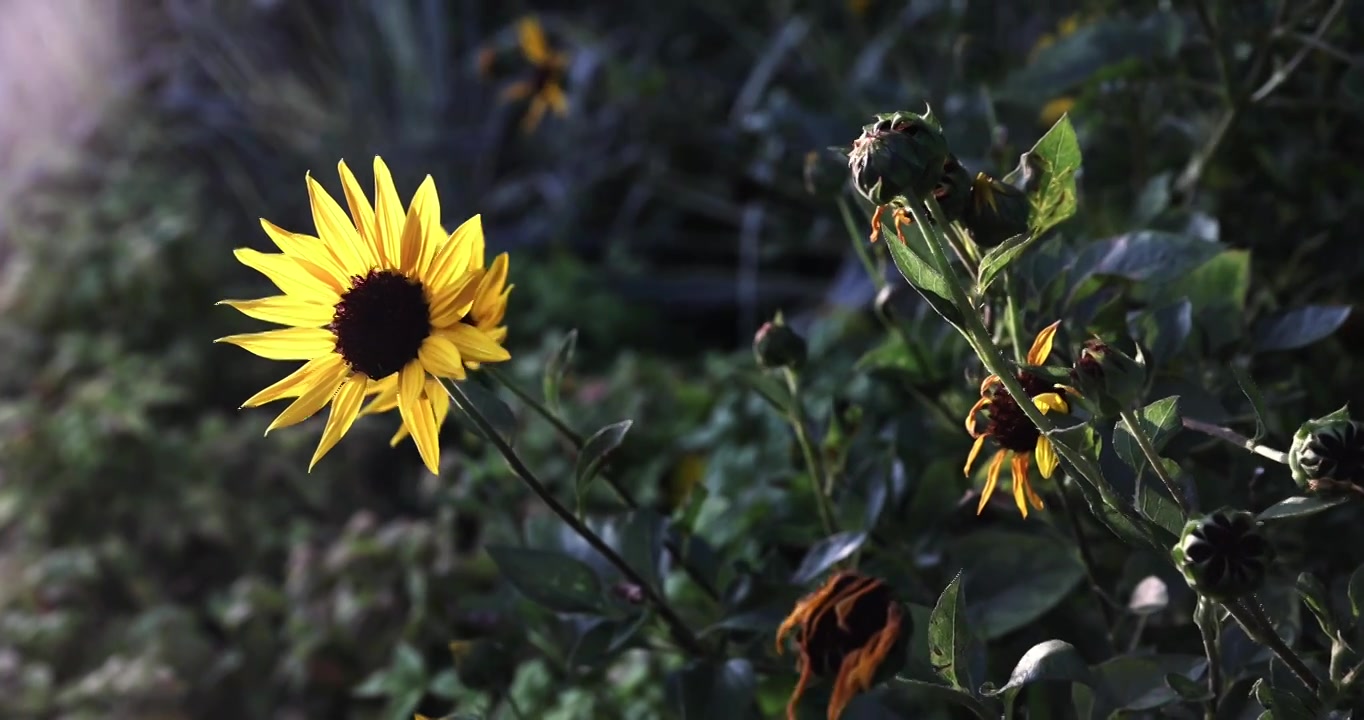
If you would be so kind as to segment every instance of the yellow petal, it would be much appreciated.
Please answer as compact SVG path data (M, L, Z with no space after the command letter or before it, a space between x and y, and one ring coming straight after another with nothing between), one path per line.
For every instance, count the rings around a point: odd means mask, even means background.
M350 284L349 275L343 268L338 258L317 238L307 235L287 231L262 218L259 221L266 234L283 253L291 257L335 292L340 293L348 289Z
M509 360L510 356L509 352L495 342L482 331L471 326L460 323L438 331L433 335L446 337L458 347L464 359L475 362L499 362Z
M1059 463L1059 458L1051 441L1045 436L1039 436L1035 449L1035 453L1038 469L1043 478L1050 478L1054 472Z
M434 378L428 378L426 382L426 394L432 406L437 427L442 426L448 415L451 403L449 394L440 381Z
M428 284L435 287L441 287L455 282L468 270L473 250L473 238L475 234L481 240L483 233L481 222L481 215L474 215L458 227L440 248L433 259L427 276Z
M321 438L309 465L309 473L316 464L345 434L353 424L365 394L368 378L360 373L353 373L341 386L332 402L330 413Z
M291 296L284 295L252 300L224 300L215 304L229 306L252 318L285 325L300 327L319 327L330 323L335 313L334 307L298 299Z
M477 272L470 272L454 284L438 289L430 303L431 326L438 329L449 327L457 324L470 310L476 295L477 287L476 278Z
M970 451L964 467L964 475L969 476L973 465L985 441L985 436L983 435L976 438Z
M548 46L541 25L536 17L523 17L518 24L518 35L519 43L525 58L533 64L543 62L549 55Z
M352 220L361 238L377 261L381 258L380 250L381 246L375 231L375 213L369 200L352 172L343 160L338 163L338 169L341 179L344 193Z
M532 97L526 113L521 122L521 129L523 133L529 134L535 130L541 122L548 107L548 105L541 95L537 94Z
M376 260L369 252L350 218L323 187L309 173L306 177L312 214L319 237L339 259L342 266L350 276L363 275L376 264Z
M240 406L244 408L255 407L281 398L301 396L311 386L310 381L319 375L334 371L336 367L345 364L340 356L333 353L312 359L289 375L255 394Z
M236 259L244 265L262 273L284 293L302 299L332 305L339 301L340 296L335 288L322 280L301 262L283 254L267 254L248 248L238 248L233 251Z
M541 95L551 110L557 115L561 117L565 116L568 111L568 104L566 95L561 87L553 82L545 86L541 91Z
M334 351L336 339L334 334L327 330L318 328L287 328L257 333L239 334L219 338L214 342L225 342L239 346L261 357L274 360L310 360Z
M504 103L508 103L521 100L531 95L534 91L534 87L530 82L523 80L519 80L505 87L499 94L499 100Z
M1015 453L1012 458L1011 469L1012 492L1016 505L1024 519L1028 514L1028 506L1026 500L1026 489L1028 480L1029 460L1029 455L1025 453Z
M1061 321L1058 320L1038 333L1027 355L1027 363L1034 366L1043 364L1051 352L1054 338Z
M404 213L402 204L387 165L376 155L374 162L376 206L376 233L381 239L383 266L390 269L396 269L400 266L401 252L401 242L404 220Z
M434 334L427 337L419 348L418 357L423 367L430 373L434 375L459 379L464 379L466 375L460 351L454 342L447 336L439 334Z
M470 243L469 270L482 270L485 266L485 236L480 222L476 233L471 233L468 237L468 242Z
M1068 412L1068 405L1062 395L1053 392L1051 393L1043 393L1032 398L1034 405L1045 414L1052 411L1064 413Z
M987 470L987 481L982 493L978 506L977 515L981 513L996 489L998 481L1006 453L1004 449L999 449L992 458Z
M504 252L497 256L485 274L480 278L473 311L480 320L494 312L494 306L502 296L502 288L506 283L509 267L509 256Z
M410 205L401 234L401 255L400 270L411 277L422 277L424 260L430 262L426 247L427 237L434 233L442 234L439 225L439 202L432 176L427 175L415 194Z
M439 475L439 450L438 431L430 402L423 395L424 382L426 374L419 360L413 360L404 367L399 378L399 409L404 425L412 435L425 465L432 474Z
M380 381L371 381L367 393L377 393L370 403L362 409L360 414L364 415L385 413L398 407L398 380L399 374L396 373Z
M297 424L310 417L322 408L333 398L344 379L352 372L345 363L338 363L328 370L319 372L309 381L311 385L267 427L266 434L275 429Z

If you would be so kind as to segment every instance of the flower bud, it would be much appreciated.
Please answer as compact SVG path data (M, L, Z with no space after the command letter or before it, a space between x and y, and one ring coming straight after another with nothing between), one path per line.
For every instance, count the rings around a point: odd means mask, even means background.
M942 174L932 192L946 218L934 218L935 221L950 223L961 219L969 203L972 187L970 174L954 155L948 155Z
M807 353L806 341L787 325L779 312L773 320L763 324L754 335L754 352L759 366L765 369L791 368L798 369L804 364Z
M840 194L848 180L846 152L840 152L837 147L809 151L805 156L803 170L804 187L810 195L821 198L833 198Z
M1085 342L1071 370L1071 380L1093 413L1102 417L1112 417L1133 406L1141 397L1146 378L1144 365L1096 337Z
M1028 223L1031 207L1028 196L1020 189L982 172L976 176L971 186L970 200L967 204L962 220L978 244L984 247L993 247L1012 237L1028 232Z
M1310 491L1335 489L1364 488L1364 431L1359 422L1349 419L1348 408L1344 407L1324 417L1307 421L1296 431L1289 453L1289 464L1294 480L1302 487Z
M848 166L858 191L879 207L894 202L906 203L910 198L919 199L932 192L942 175L943 168L949 154L947 140L933 117L902 111L894 113L877 115L877 122L864 126L862 134L854 143L850 153Z
M1215 600L1230 600L1254 592L1262 585L1272 555L1270 546L1259 530L1254 515L1248 511L1222 509L1200 518L1193 519L1186 523L1178 543L1172 550L1172 557L1191 588L1200 594Z

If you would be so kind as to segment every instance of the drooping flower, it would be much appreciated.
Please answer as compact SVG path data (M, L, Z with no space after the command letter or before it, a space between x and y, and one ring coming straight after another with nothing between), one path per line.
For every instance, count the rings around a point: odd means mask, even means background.
M983 381L980 391L981 397L971 409L964 425L975 441L964 466L964 473L969 476L974 463L987 438L991 438L998 447L987 468L987 479L978 507L979 515L996 489L1005 459L1010 458L1012 489L1015 502L1022 516L1027 518L1029 502L1034 508L1042 509L1045 504L1029 483L1029 471L1034 458L1043 477L1049 478L1060 462L1049 438L1042 434L1002 385L998 376L990 375ZM1056 385L1028 371L1019 371L1015 376L1037 408L1043 413L1056 412L1068 413L1070 409L1063 393L1076 391L1062 385ZM1050 354L1059 321L1039 332L1027 355L1027 364L1041 366ZM977 414L983 410L988 413L988 423L983 431L977 430Z
M470 239L469 265L470 281L475 288L471 304L461 319L462 323L477 329L498 344L505 342L508 330L503 324L510 292L515 285L508 285L509 258L506 252L497 255L491 266L485 267L485 245L482 233ZM360 415L381 414L397 408L399 403L399 386L397 378L393 377L379 382L374 386L375 398L361 410ZM434 386L434 394L430 397L437 427L441 426L448 415L449 397L442 387ZM393 447L410 434L405 423L400 425L390 442ZM477 370L480 365L478 361L466 358L464 364L469 370Z
M827 720L838 720L843 710L855 695L871 688L886 671L894 673L887 660L904 634L906 621L890 587L881 580L851 572L841 572L830 577L822 587L799 601L777 631L776 647L778 655L783 651L783 639L793 630L798 630L796 640L799 651L800 677L790 699L787 710L788 720L795 720L798 702L812 678L835 677L827 712Z
M439 460L436 416L444 396L438 378L465 379L467 362L501 362L510 358L496 337L464 321L480 288L479 275L469 269L475 245L482 247L481 218L475 215L447 236L441 228L439 202L433 179L427 175L405 212L386 165L375 157L375 203L373 207L344 161L338 164L350 217L310 175L307 181L317 236L292 233L262 219L262 227L282 252L271 254L244 248L234 251L239 261L267 276L284 294L263 299L222 301L251 317L287 326L283 329L218 338L269 359L307 361L301 368L248 399L242 407L252 407L283 398L295 399L266 430L300 423L329 404L332 408L309 470L343 437L358 416L364 397L379 391L385 381L396 389L396 399L404 427L413 435L426 467L436 474Z
M567 115L568 108L567 97L563 89L563 83L568 65L568 56L550 48L539 20L531 16L520 19L518 26L518 38L523 57L532 67L533 72L530 78L517 81L501 91L501 99L506 102L518 101L529 98L529 105L522 119L522 130L528 133L536 129L549 109L559 116Z

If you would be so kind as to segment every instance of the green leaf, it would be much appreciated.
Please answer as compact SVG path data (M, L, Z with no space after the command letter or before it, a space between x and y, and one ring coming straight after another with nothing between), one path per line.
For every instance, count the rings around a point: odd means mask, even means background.
M576 487L579 497L584 495L609 454L621 444L633 421L629 419L603 427L588 438L579 452L575 466Z
M1316 619L1323 632L1329 637L1335 637L1337 633L1337 626L1331 612L1327 591L1322 582L1309 572L1303 572L1298 575L1295 585L1296 589L1302 600Z
M752 716L757 679L750 660L737 658L720 663L715 661L696 661L669 676L667 686L669 700L682 720L745 720Z
M576 328L570 330L565 336L556 350L549 358L545 365L542 383L544 398L548 407L552 409L558 409L560 400L560 391L563 379L572 361L576 347L578 332Z
M983 694L989 696L997 696L1007 691L1023 687L1033 683L1045 681L1066 681L1094 687L1095 678L1090 668L1079 653L1071 644L1058 640L1050 640L1035 645L1025 653L1015 666L1006 684L996 689L988 685L980 689Z
M878 345L864 354L854 365L854 370L861 371L890 370L903 372L911 376L920 376L932 369L925 367L919 354L910 351L906 345L901 333L888 333Z
M964 690L944 685L917 680L896 678L896 685L930 700L935 700L960 706L969 710L978 718L982 720L997 720L998 714L992 712L978 699Z
M1082 579L1085 572L1073 546L1049 535L1036 535L994 530L981 530L956 540L950 547L953 558L962 569L967 614L977 635L983 639L995 638L1031 623L1061 601Z
M742 371L738 373L740 380L754 390L780 414L785 415L791 412L792 406L792 399L788 388L773 376L764 372Z
M1035 107L1045 100L1076 89L1107 69L1126 63L1146 61L1158 57L1171 57L1182 44L1184 22L1174 12L1162 11L1139 18L1117 17L1098 19L1084 24L1068 35L1056 38L1054 43L1042 49L1024 66L1012 72L999 92L999 98Z
M982 259L978 270L975 293L978 297L984 295L988 288L1003 270L1029 247L1036 236L1032 234L1021 234L1006 240L999 245L989 250Z
M965 606L961 591L961 573L957 574L941 594L929 618L928 641L930 663L936 672L955 687L973 692L976 685L973 678L972 667L979 649L966 617Z
M1206 658L1192 655L1151 655L1139 656L1127 655L1113 658L1098 665L1093 670L1100 692L1094 699L1093 717L1108 718L1116 711L1138 712L1154 710L1181 701L1179 694L1171 688L1166 679L1172 672L1191 681L1202 676L1207 666Z
M867 538L867 532L858 532L844 531L828 537L816 544L807 552L800 565L791 578L792 584L803 586L810 584L837 563L849 557L863 545Z
M1150 440L1158 454L1181 427L1178 396L1171 396L1157 401L1135 412L1140 428ZM1139 473L1149 464L1125 419L1121 419L1115 425L1113 436L1113 446L1118 455L1131 467Z
M1132 545L1147 545L1150 549L1163 553L1168 552L1170 544L1175 541L1175 537L1167 537L1166 531L1145 518L1134 517L1117 509L1105 502L1097 491L1084 482L1074 483L1084 497L1092 514L1118 538Z
M1149 349L1151 362L1157 366L1162 366L1172 361L1184 347L1192 331L1193 324L1192 305L1186 298L1141 315L1137 323L1141 345Z
M642 611L631 617L618 619L606 618L593 618L584 623L571 652L569 662L573 666L598 667L609 660L637 635L651 617L650 612Z
M1348 582L1348 594L1351 605L1352 616L1357 622L1363 614L1364 616L1364 564L1353 570Z
M1172 672L1165 675L1165 683L1185 702L1203 702L1212 699L1213 695L1206 684L1198 682L1184 675Z
M1205 353L1225 347L1240 340L1244 332L1244 313L1250 281L1250 253L1245 250L1223 250L1187 274L1163 285L1150 286L1146 296L1153 300L1167 298L1186 298L1192 306L1194 323L1200 330L1200 334L1206 342ZM1199 241L1217 248L1216 244Z
M446 668L431 678L427 688L428 692L447 701L458 697L460 685L457 673L451 668Z
M1325 511L1348 502L1349 498L1341 496L1297 496L1288 498L1263 511L1257 516L1260 521L1299 519Z
M617 550L630 566L636 570L651 586L658 586L660 581L660 565L663 553L663 538L666 531L666 520L660 513L648 508L642 508L626 514L621 521L623 525L620 531Z
M602 589L597 575L584 563L564 553L542 550L490 544L486 550L505 578L526 598L553 611L567 613L600 613L603 609Z
M1174 536L1179 536L1186 521L1183 513L1175 502L1160 490L1155 488L1160 483L1139 483L1136 489L1136 509L1145 518ZM1161 458L1162 465L1166 468L1167 473L1178 481L1181 471L1175 462L1166 458Z
M1265 419L1268 414L1262 393L1247 370L1239 364L1232 362L1229 366L1240 389L1250 403L1255 417L1256 425L1256 430L1251 440L1257 442L1266 436L1268 431Z
M1324 339L1336 331L1350 315L1351 307L1343 306L1311 305L1279 313L1257 324L1253 332L1255 350L1259 352L1289 350L1304 347Z
M961 327L961 316L951 299L952 294L947 279L926 260L905 244L900 242L893 235L885 241L895 265L903 277L936 312L951 324Z
M1222 245L1186 235L1146 230L1097 241L1085 247L1075 264L1076 276L1072 283L1076 287L1091 276L1116 276L1139 283L1163 283L1184 276L1210 260L1222 250Z
M1017 168L1003 178L1004 182L1024 189L1030 200L1030 212L1028 224L1031 239L1039 238L1049 229L1075 214L1077 207L1076 175L1081 165L1081 151L1069 116L1065 113L1029 151L1024 153ZM1024 247L1032 242L1024 241Z
M517 425L515 414L495 393L476 381L469 380L459 382L459 387L468 398L473 410L477 411L488 421L503 440L511 444ZM476 424L471 420L469 424L470 428L482 435ZM467 415L468 411L455 402L454 406Z

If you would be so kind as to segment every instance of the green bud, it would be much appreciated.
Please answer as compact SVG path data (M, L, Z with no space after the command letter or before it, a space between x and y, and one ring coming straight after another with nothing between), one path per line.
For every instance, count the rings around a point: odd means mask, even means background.
M1146 381L1145 366L1141 363L1096 337L1085 342L1071 370L1071 381L1094 413L1102 417L1114 417L1140 400Z
M910 198L920 199L933 191L940 178L949 154L947 141L940 127L930 114L923 116L902 110L895 113L877 115L877 121L863 127L862 135L855 141L849 156L848 166L855 184L861 194L878 207L896 202L903 204Z
M1349 419L1348 406L1323 417L1307 421L1296 431L1289 453L1289 464L1295 483L1309 491L1340 489L1354 489L1364 487L1364 431L1359 422Z
M944 214L947 224L961 219L969 203L971 192L971 178L969 173L953 155L949 155L943 167L943 173L932 192ZM934 220L941 222L944 218L934 218Z
M1028 222L1031 208L1029 199L1023 190L981 172L972 183L970 200L967 204L962 220L978 244L984 247L993 247L1015 236L1028 232Z
M1259 530L1257 521L1252 513L1240 510L1222 509L1202 517L1189 520L1185 525L1178 543L1171 551L1172 558L1191 588L1202 595L1215 600L1230 600L1256 591L1263 583L1272 554L1271 547Z
M803 169L804 187L809 194L821 198L831 198L839 196L848 181L846 153L840 151L836 148L812 150L805 155Z
M754 335L754 352L759 366L765 369L775 369L788 367L798 370L806 361L807 349L805 340L786 324L782 316L779 312L773 320L763 324Z

